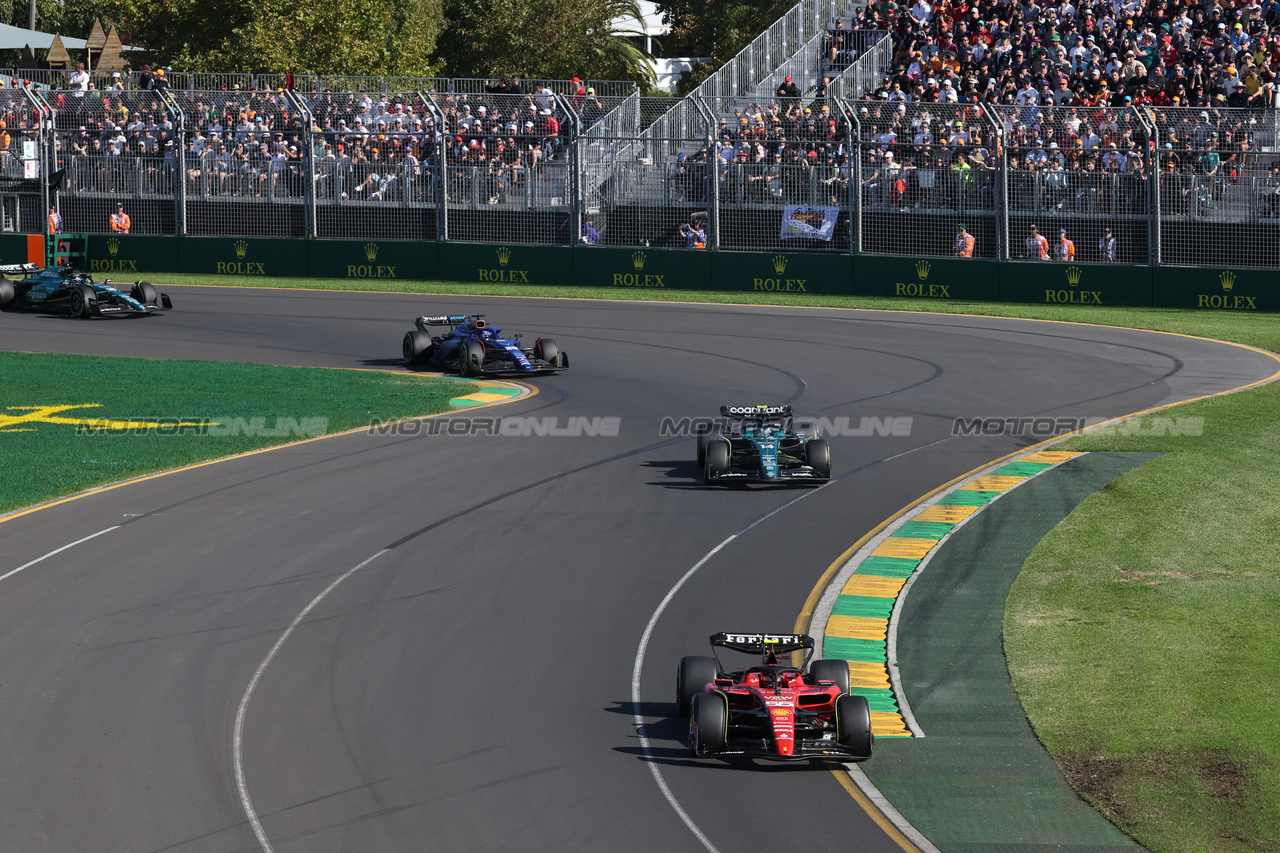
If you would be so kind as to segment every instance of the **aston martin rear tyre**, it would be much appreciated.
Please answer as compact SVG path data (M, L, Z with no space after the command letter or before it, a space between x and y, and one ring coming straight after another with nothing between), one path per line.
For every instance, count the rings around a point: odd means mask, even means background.
M12 283L7 280L0 279L0 308L2 308L14 299L15 294L15 290Z
M842 694L848 694L850 687L850 676L848 664L845 660L822 659L814 661L810 666L809 677L811 683L816 685L821 681L835 682L839 687Z
M687 656L680 659L677 676L677 710L680 715L688 714L694 697L702 693L707 683L714 681L718 670L715 658L706 656Z
M689 746L694 756L703 756L707 748L723 747L727 741L728 709L725 697L717 693L701 693L693 697L691 708Z

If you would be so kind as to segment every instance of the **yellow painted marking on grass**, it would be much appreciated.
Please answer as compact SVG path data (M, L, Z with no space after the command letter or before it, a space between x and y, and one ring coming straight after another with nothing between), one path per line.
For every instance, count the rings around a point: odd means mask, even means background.
M1020 459L1019 462L1024 462L1044 464L1056 464L1067 461L1083 454L1079 452L1061 451L1042 451Z
M499 394L488 392L477 392L452 399L459 400L474 401L484 403L513 399L511 395Z
M928 539L889 538L872 552L871 556L893 557L915 559L921 559L936 545L938 540Z
M888 619L881 618L834 615L828 620L824 635L854 639L877 640L883 640L887 637Z
M905 579L867 575L854 574L841 590L841 594L873 597L896 598L905 583Z
M6 407L5 411L19 411L25 414L15 415L0 414L0 431L8 432L25 431L36 431L31 429L8 429L19 424L31 424L38 423L84 427L91 429L110 430L148 429L166 426L195 426L214 425L208 422L173 423L167 424L143 421L62 417L59 413L76 409L95 408L102 407L101 403L89 403L46 406L14 406Z
M962 486L961 490L998 492L1008 490L1029 478L1021 476L993 475L978 478L969 484Z
M915 521L955 524L965 519L980 508L975 506L967 506L935 504L912 518Z

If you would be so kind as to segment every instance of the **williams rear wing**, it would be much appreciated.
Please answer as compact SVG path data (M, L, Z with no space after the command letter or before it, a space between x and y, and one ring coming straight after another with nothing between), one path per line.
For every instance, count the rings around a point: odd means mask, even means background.
M812 650L816 644L813 638L803 634L718 633L709 637L712 646L750 654L763 654L767 652L786 653L795 651Z
M445 316L441 316L425 317L421 318L425 325L438 326L448 326L455 327L464 323L471 318L467 315L451 315Z

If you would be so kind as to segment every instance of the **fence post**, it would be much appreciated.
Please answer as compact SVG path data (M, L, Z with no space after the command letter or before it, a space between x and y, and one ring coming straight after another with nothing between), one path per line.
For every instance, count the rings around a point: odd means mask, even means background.
M417 91L417 96L432 113L435 123L435 164L432 170L433 186L436 204L436 241L443 242L448 240L448 218L447 195L448 187L446 170L447 162L446 124L444 110L435 99L434 94Z
M582 138L580 118L577 112L573 109L572 102L557 93L554 97L570 126L568 133L571 137L565 147L567 163L566 188L566 201L569 205L569 245L577 245L582 233L583 207L585 200L583 196L581 175L582 163L580 143ZM565 133L566 129L562 127L561 132Z
M1149 236L1148 251L1148 263L1153 266L1162 265L1162 232L1161 183L1162 179L1160 138L1158 127L1152 114L1148 111L1144 120L1141 110L1137 116L1146 128L1148 133L1149 169L1152 174L1149 180L1150 190L1150 207L1151 213L1148 219Z
M1006 262L1009 258L1009 215L1007 149L1004 124L1001 114L994 110L988 104L983 104L983 113L992 127L997 148L995 201L996 211L996 260Z
M303 142L305 150L303 173L304 232L306 238L313 239L317 237L316 182L315 177L315 126L313 114L306 103L298 96L295 90L291 89L285 93L304 120Z

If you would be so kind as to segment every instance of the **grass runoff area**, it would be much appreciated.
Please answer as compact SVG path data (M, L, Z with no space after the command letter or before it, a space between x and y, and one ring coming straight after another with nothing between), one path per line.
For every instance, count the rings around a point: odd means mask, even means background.
M448 410L450 399L477 390L473 385L437 378L382 372L199 362L0 352L0 513L136 476L316 436L367 426L374 418L386 421Z
M1181 406L1168 415L1204 418L1203 435L1161 437L1118 434L1073 438L1064 447L1080 450L1164 451L1166 455L1131 472L1085 502L1036 547L1014 587L1005 612L1006 649L1014 681L1036 731L1078 791L1150 851L1280 851L1280 738L1276 737L1280 683L1280 455L1280 382L1254 390ZM428 294L646 300L923 311L1080 322L1164 331L1234 341L1280 352L1280 316L1230 312L1025 305L786 294L676 291L640 293L609 288L368 281L161 274L161 283L403 292ZM238 411L313 413L324 398L362 424L377 406L331 390L366 374L317 373L311 390L280 405L278 385ZM238 382L207 382L188 398L173 397L195 382L189 378L161 391L140 367L133 381L162 404L147 411L222 416L230 403L207 404L203 396ZM93 483L73 478L79 470L105 464L98 437L71 438L68 431L57 444L24 452L68 459L52 488L66 493ZM54 400L33 361L22 383L5 383L6 407ZM149 456L132 470L99 471L94 483L190 461ZM424 404L385 412L427 411L421 389L383 378L391 390ZM72 393L58 376L58 399L99 401L94 380ZM138 416L144 411L117 407L116 415ZM227 371L252 371L252 366L226 365Z
M1166 415L1204 418L1202 435L1160 437L1118 434L1073 438L1064 447L1079 450L1164 451L1166 455L1133 471L1085 502L1036 547L1012 591L1005 615L1005 647L1016 687L1037 733L1078 792L1150 851L1280 851L1280 716L1280 566L1280 382L1254 390L1184 405ZM998 304L784 294L680 291L640 293L601 288L269 278L252 282L260 286L409 292L426 294L621 299L925 311L1080 322L1164 331L1234 341L1280 353L1280 315L1183 310ZM245 278L165 275L164 283L246 285Z

